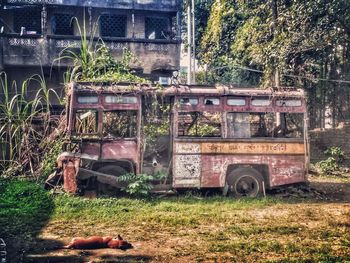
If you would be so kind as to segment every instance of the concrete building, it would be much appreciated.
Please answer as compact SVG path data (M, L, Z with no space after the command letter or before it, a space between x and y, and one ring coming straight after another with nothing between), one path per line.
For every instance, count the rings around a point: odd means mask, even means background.
M15 80L19 83L30 76L43 72L49 86L61 93L63 86L63 73L68 65L66 60L60 63L56 60L63 49L69 47L79 47L80 41L79 29L76 23L72 23L72 18L76 17L82 26L85 22L87 34L94 37L96 42L100 37L110 49L116 58L120 58L124 48L129 49L139 60L131 66L140 75L157 81L161 77L170 77L174 71L180 68L180 53L181 33L180 22L181 0L45 0L3 0L0 7L0 71L6 71L10 80Z

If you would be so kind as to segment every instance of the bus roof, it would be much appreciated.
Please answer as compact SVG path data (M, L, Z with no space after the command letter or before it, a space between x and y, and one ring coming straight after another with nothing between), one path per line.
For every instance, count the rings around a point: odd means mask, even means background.
M256 87L243 88L235 86L221 85L173 85L161 86L149 84L139 84L121 83L117 84L99 83L72 83L71 86L75 92L82 93L106 93L121 94L125 93L146 94L150 94L154 93L166 96L185 95L183 96L195 95L199 96L201 95L226 96L230 95L237 96L273 96L284 97L282 96L291 97L304 97L305 95L304 90L293 87L278 87L280 88L269 87L264 89Z

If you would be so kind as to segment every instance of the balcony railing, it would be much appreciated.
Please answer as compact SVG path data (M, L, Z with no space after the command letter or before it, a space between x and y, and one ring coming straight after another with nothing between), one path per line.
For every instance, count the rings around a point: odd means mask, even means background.
M108 0L104 1L98 0L6 0L5 2L8 4L19 4L32 5L39 4L54 5L77 6L81 6L101 8L109 8L126 9L147 10L170 11L177 11L179 8L181 0Z
M74 49L78 52L81 42L80 37L50 36L44 38L40 36L30 36L8 35L3 37L3 62L5 66L69 66L70 60L56 60L61 56L64 49ZM118 59L122 58L123 50L127 49L135 55L138 60L132 67L140 69L146 74L151 74L158 71L169 72L179 68L180 45L178 40L157 40L125 38L119 39L110 38L103 41L110 49L114 57Z

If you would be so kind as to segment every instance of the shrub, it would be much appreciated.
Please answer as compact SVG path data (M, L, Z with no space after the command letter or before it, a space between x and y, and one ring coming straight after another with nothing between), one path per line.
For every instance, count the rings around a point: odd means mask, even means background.
M331 174L334 172L339 171L340 167L338 166L341 164L345 157L345 153L340 147L336 147L334 146L329 148L324 152L327 157L328 155L328 158L319 162L316 164L320 169L322 174L327 175Z
M54 142L52 146L44 155L41 167L41 172L40 177L45 180L50 174L54 172L56 166L56 162L57 158L61 152L62 150L63 141L62 139L58 139L58 140Z
M152 182L156 180L161 180L166 175L159 173L154 174L156 175L141 174L137 174L129 173L118 177L118 179L117 180L121 182L126 182L129 184L124 188L122 188L122 191L124 191L131 195L138 196L145 196L149 195L151 190L152 190L153 186Z

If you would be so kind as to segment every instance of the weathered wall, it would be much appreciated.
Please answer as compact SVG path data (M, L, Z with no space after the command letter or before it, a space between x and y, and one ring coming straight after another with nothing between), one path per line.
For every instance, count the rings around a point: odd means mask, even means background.
M345 162L348 166L350 163L350 121L343 123L337 128L333 129L329 129L323 130L317 129L309 132L310 136L311 163L314 163L327 158L324 153L325 150L330 147L335 146L341 147L345 151L347 155L347 160L346 158Z

